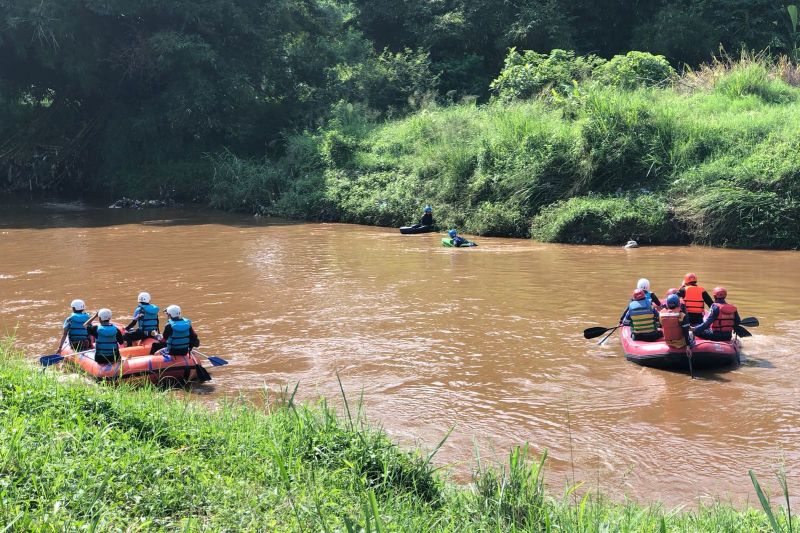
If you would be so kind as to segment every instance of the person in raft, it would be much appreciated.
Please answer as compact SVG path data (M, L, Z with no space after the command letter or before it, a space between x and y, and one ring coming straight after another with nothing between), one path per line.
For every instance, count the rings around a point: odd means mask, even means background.
M677 294L667 295L665 308L659 312L659 320L661 324L665 342L670 348L679 349L683 349L693 344L690 334L691 328L687 315L681 308L681 304L680 299Z
M125 340L126 346L131 347L134 341L143 340L149 337L155 337L159 332L159 321L158 314L160 307L151 304L151 295L147 292L141 292L138 296L138 305L134 311L133 315L133 319L126 327ZM137 326L135 330L133 326Z
M678 292L678 296L683 299L686 307L690 322L693 326L702 323L705 305L711 306L713 302L712 298L702 286L699 286L696 274L692 273L687 273L684 277L684 282Z
M448 234L452 241L453 247L458 247L466 245L469 241L462 237L457 235L457 231L454 229L448 230Z
M717 287L713 290L714 302L711 306L709 314L702 323L694 328L694 332L696 336L706 339L718 341L727 341L731 340L733 332L740 324L740 317L737 309L734 305L726 303L727 293L726 287Z
M643 290L645 294L645 298L650 302L656 306L660 308L662 304L656 295L650 291L650 283L648 279L642 277L637 284L637 288Z
M87 350L91 348L91 342L89 338L89 333L85 324L90 317L85 311L85 302L80 299L75 299L71 303L72 314L65 319L63 326L63 333L58 345L56 353L60 354L63 348L65 339L69 339L70 346L75 352L79 352Z
M674 295L678 295L679 289L675 288L671 288L669 289L668 289L665 296L665 301L669 296ZM686 313L686 307L684 302L683 299L678 296L681 310L684 313ZM666 304L662 306L662 308L667 308Z
M108 308L102 308L84 323L87 330L95 339L95 361L100 364L111 364L120 360L120 356L119 347L124 341L123 335L117 327L111 323L112 313ZM96 318L99 318L100 324L96 326L91 325Z
M165 312L168 317L168 321L164 329L161 339L164 342L156 342L151 347L151 355L161 350L162 355L178 356L187 354L193 348L200 346L199 338L191 325L191 321L187 318L182 317L182 311L180 307L176 305L171 305L166 308Z
M432 212L432 208L430 205L426 205L424 209L423 215L419 223L414 225L414 227L433 226L434 222Z
M658 329L658 312L646 298L645 292L641 289L637 289L633 291L632 298L627 308L620 321L622 325L630 326L632 331L632 339L639 341L654 341L662 339L662 333Z

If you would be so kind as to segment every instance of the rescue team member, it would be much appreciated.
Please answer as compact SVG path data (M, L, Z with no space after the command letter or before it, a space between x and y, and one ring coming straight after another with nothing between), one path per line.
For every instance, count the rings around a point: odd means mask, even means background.
M638 281L637 286L638 289L642 289L645 293L645 298L660 308L662 304L656 295L650 291L650 284L649 279L643 278Z
M88 331L95 339L95 361L100 364L109 364L120 360L119 345L124 342L123 336L119 329L115 325L111 324L112 312L106 308L102 308L96 313L84 324ZM101 323L97 326L92 326L91 323L98 317Z
M457 231L454 229L448 230L448 234L452 241L453 247L459 247L464 245L468 243L467 239L457 235Z
M64 320L63 333L58 345L56 353L60 354L63 348L65 339L69 338L69 343L72 349L76 352L84 351L91 348L91 342L88 331L85 324L90 317L85 311L85 301L78 299L74 299L71 303L72 314Z
M687 273L684 277L684 282L677 294L684 300L691 325L696 325L703 322L703 314L705 305L711 306L714 302L703 287L699 286L696 274L692 273Z
M425 206L423 215L419 223L414 226L415 227L428 226L432 226L434 223L432 213L432 207L429 205Z
M671 294L666 299L666 305L664 309L659 312L659 318L662 328L664 339L668 346L675 349L683 349L692 344L690 336L690 326L687 314L681 308L680 298L675 294Z
M156 336L159 332L159 321L158 317L159 307L151 304L151 295L147 292L141 292L138 296L138 305L134 311L133 315L133 319L126 327L125 342L128 347L132 346L134 341L143 340L152 336ZM134 326L138 324L137 328L133 330Z
M182 312L180 307L176 305L171 305L166 308L165 312L169 319L164 329L162 338L164 342L157 342L152 345L150 353L154 354L158 351L166 348L165 355L178 356L187 354L193 348L200 346L200 342L198 337L191 325L191 321L187 318L182 317Z
M733 332L740 324L740 317L735 306L726 302L727 290L723 287L718 287L713 290L714 302L706 319L703 323L693 329L696 336L706 339L720 341L727 341L731 340Z
M665 301L670 295L678 295L679 289L675 288L670 288L667 292L665 297ZM679 295L680 308L683 313L687 313L686 307L684 302L682 298L681 299ZM665 306L662 307L666 307L666 304Z
M632 298L625 313L622 318L621 323L630 326L632 331L632 339L640 341L655 341L662 338L662 334L658 329L658 312L646 298L645 293L642 289L637 289L633 291Z

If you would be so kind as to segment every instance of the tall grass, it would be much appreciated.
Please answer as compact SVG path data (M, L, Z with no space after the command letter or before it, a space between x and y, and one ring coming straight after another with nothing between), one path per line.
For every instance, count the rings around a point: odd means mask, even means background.
M644 507L631 502L617 503L587 492L574 499L580 489L575 485L556 498L545 484L546 455L530 458L527 445L511 450L507 466L479 462L471 485L455 486L430 461L440 444L427 453L403 450L367 421L360 403L354 406L342 392L343 417L324 400L308 405L295 404L296 389L265 393L264 401L254 405L240 398L210 410L184 396L155 389L90 384L33 368L14 347L10 338L0 342L0 521L7 531L351 531L748 531L791 531L800 525L787 508L765 512L717 504L693 510L663 510L659 505Z
M531 236L541 239L568 242L617 243L636 232L651 242L669 242L663 235L674 235L673 242L691 241L722 246L800 248L796 199L800 180L800 129L793 119L800 111L799 68L789 61L745 54L739 59L724 58L677 78L670 87L627 90L586 80L562 99L538 98L522 102L460 105L442 108L429 107L398 121L336 120L322 130L293 137L320 155L315 157L287 155L281 162L294 177L273 212L392 226L416 220L422 205L433 204L440 228L454 227L481 235ZM653 195L662 203L643 225L642 217L624 216L628 206L641 204L636 197ZM593 216L581 226L574 207L594 205L593 212L607 212L602 228L593 228ZM307 204L308 210L298 206L309 190L317 190L320 200ZM609 203L608 199L625 197L629 202Z

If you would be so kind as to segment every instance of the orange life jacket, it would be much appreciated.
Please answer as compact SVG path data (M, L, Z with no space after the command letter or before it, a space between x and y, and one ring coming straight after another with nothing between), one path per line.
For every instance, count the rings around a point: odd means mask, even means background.
M717 319L713 321L710 326L711 332L732 332L734 326L737 309L734 305L725 303L715 303L719 310Z
M659 317L663 330L664 339L668 346L672 348L681 349L687 346L682 326L681 325L686 315L679 308L671 309L667 309L660 310Z
M687 285L685 288L685 292L684 299L688 314L689 313L702 314L704 310L705 304L703 297L705 290L703 287L695 285Z

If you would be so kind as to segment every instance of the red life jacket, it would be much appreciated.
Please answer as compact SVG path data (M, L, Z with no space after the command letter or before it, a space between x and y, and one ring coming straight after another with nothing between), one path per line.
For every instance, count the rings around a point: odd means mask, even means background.
M682 326L681 325L685 316L680 308L672 309L667 309L660 310L659 317L663 331L664 339L667 345L676 349L681 349L687 346Z
M734 305L726 303L715 303L719 310L717 319L713 321L710 326L711 332L732 332L734 326L737 309Z
M705 304L703 297L705 290L703 287L695 285L687 285L685 288L685 292L684 299L688 314L689 313L698 314L702 314L704 310Z

